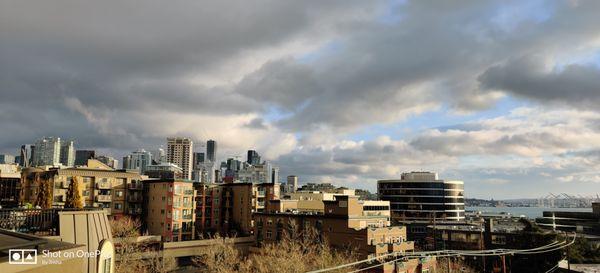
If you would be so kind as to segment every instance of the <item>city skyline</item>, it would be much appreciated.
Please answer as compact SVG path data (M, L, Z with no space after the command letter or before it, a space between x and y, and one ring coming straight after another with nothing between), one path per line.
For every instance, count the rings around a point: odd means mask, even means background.
M126 2L73 3L69 1L34 2L0 2L0 145L0 153L18 155L19 148L48 135L75 141L75 150L95 149L97 154L120 158L139 149L152 151L166 145L167 137L188 137L197 143L216 140L218 160L244 155L252 149L281 169L281 178L297 174L300 183L323 182L375 192L377 180L398 178L404 171L437 171L442 177L464 181L466 198L536 198L553 191L586 195L600 186L600 112L596 107L600 102L600 34L597 1L532 1L436 3L417 1L270 2L246 6L225 1L178 4L149 3L140 7ZM195 151L205 152L206 147L197 146Z

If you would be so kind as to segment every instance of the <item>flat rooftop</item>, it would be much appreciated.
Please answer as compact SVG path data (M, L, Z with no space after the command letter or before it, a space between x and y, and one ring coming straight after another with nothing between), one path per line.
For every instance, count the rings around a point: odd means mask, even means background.
M10 231L8 230L0 229L0 262L3 262L8 259L9 249L36 249L39 251L47 250L52 252L80 247L81 245L74 244L40 237L27 234Z

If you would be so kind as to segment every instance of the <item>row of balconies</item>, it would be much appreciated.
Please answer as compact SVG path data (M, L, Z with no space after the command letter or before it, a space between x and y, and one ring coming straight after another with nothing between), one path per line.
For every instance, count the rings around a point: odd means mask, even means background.
M96 182L95 185L96 189L111 189L113 188L111 183L109 182ZM132 183L128 184L127 188L131 190L142 190L142 186L144 186L140 183ZM71 182L60 182L59 187L64 189L68 189Z
M104 194L100 194L95 196L96 201L99 202L111 202L112 200L112 196L110 195ZM127 200L130 202L142 202L143 200L142 196L140 195L131 195L133 196L128 196ZM65 202L67 196L63 195L56 195L54 198L56 202Z
M143 213L142 212L142 208L129 208L128 213L129 211L129 214L135 215Z

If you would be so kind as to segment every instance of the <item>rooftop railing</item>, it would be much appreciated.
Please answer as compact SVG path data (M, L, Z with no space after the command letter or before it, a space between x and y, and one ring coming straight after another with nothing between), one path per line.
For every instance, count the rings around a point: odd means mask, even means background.
M62 211L85 210L98 210L98 208L72 209L59 208L45 209L26 209L17 208L13 209L0 209L0 229L4 229L16 232L38 235L45 236L55 236L59 234L58 212Z

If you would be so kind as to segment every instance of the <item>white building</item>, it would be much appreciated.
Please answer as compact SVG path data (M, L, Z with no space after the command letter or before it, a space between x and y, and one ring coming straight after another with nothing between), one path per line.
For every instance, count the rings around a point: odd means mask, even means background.
M167 163L165 150L163 148L159 148L150 152L152 156L152 162L153 160L156 164Z
M140 174L146 173L148 166L152 164L152 157L151 153L143 149L139 150L135 151L128 155L123 158L123 168L125 169L138 170Z

